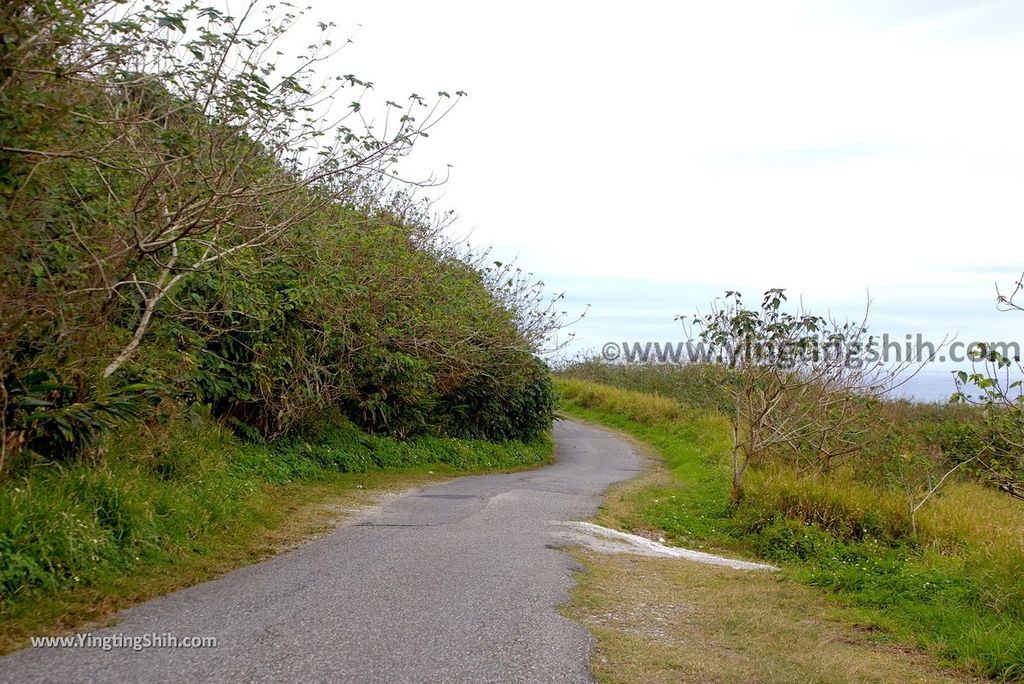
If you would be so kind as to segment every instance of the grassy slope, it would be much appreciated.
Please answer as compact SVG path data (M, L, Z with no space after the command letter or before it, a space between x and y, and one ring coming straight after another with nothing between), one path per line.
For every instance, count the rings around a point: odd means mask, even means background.
M179 421L152 434L124 434L100 462L37 467L0 485L0 653L22 647L29 636L66 630L109 618L119 608L217 576L231 569L263 559L325 528L346 509L371 502L381 491L412 486L456 474L534 466L551 459L552 445L546 438L531 444L424 438L402 441L367 435L344 423L329 428L312 443L299 441L271 446L244 444L209 420Z
M708 546L759 555L781 563L786 577L808 584L826 587L844 608L844 617L898 642L922 647L978 674L1008 678L1021 677L1024 660L1024 625L1020 613L1021 545L1024 541L1024 514L997 494L969 483L954 486L922 516L922 544L893 546L866 535L860 543L843 542L815 524L792 520L772 507L797 509L824 501L834 511L850 517L859 505L861 518L876 515L877 500L855 501L861 491L833 483L801 488L783 473L752 478L750 495L741 510L733 514L728 505L728 475L721 459L729 443L724 420L712 412L689 409L665 398L571 380L562 380L563 409L568 413L630 433L656 449L666 459L663 474L620 494L620 503L601 513L607 523L629 528L654 530L682 543L699 548Z
M934 659L912 649L881 643L870 634L836 620L836 611L829 601L811 588L773 573L738 571L669 559L611 556L580 552L578 557L586 569L579 577L566 615L588 627L599 641L592 667L600 682L652 684L759 682L786 684L793 682L915 682L919 683L962 682L969 678L939 666Z

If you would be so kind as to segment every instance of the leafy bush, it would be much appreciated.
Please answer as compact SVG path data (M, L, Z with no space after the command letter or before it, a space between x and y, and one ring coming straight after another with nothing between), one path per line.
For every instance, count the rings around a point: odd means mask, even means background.
M96 387L84 389L61 383L53 370L34 370L20 378L7 380L5 390L6 404L3 419L7 430L4 449L16 452L23 447L46 458L62 458L96 443L99 438L113 430L119 424L139 416L149 408L146 394L153 387L143 384L125 385L113 391L104 391ZM0 469L5 464L0 458Z
M503 440L528 440L547 429L554 415L556 396L546 364L534 357L523 358L527 369L516 385L505 387L485 375L469 380L444 397L445 413L450 416L447 432L464 437Z
M336 79L317 77L314 47L286 72L246 54L274 55L277 40L303 20L301 10L277 16L277 5L267 4L267 27L208 8L158 1L134 9L110 0L84 5L63 0L52 3L13 2L0 13L0 255L0 372L4 417L1 468L23 448L56 459L83 452L121 420L153 420L173 403L210 405L212 415L256 441L283 437L338 409L367 430L401 437L443 433L503 439L535 437L550 424L553 402L534 355L560 321L536 281L444 237L447 217L434 217L429 206L391 188L388 171L461 95L439 91L435 103L413 94L403 106L388 100L382 107L396 124L384 133L357 124L359 104L336 127L312 104L351 90L356 101L372 87L352 74ZM159 387L159 397L142 396L144 388Z

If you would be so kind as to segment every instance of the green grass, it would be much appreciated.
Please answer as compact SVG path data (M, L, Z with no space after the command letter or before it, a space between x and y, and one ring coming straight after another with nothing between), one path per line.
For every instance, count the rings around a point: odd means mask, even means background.
M784 469L749 474L744 501L736 508L729 505L728 468L724 458L729 446L727 422L714 411L689 407L664 397L563 378L557 384L565 413L624 431L653 447L664 458L671 477L625 495L633 514L619 514L625 523L660 530L673 540L693 546L721 548L754 555L779 563L787 576L827 591L845 607L847 618L904 643L920 647L974 673L1006 680L1024 679L1024 508L993 490L968 481L954 483L919 515L920 535L912 535L903 505L893 494L864 484L848 471L825 480L803 477Z
M568 385L559 382L559 388L563 393L563 408L568 414L631 434L656 449L673 477L672 481L630 495L630 502L639 515L639 519L688 542L703 542L721 538L723 521L728 515L729 476L727 471L718 466L718 458L728 446L727 425L720 416L677 408L667 413L657 411L646 413L627 403L609 406L606 402L609 398L588 394L581 386L573 389L584 391L568 393Z
M272 445L244 443L209 419L184 419L153 430L123 434L103 457L27 468L0 483L0 649L7 651L22 645L27 636L72 627L130 603L213 576L228 569L266 556L278 543L302 537L326 517L310 514L307 506L369 488L416 482L446 475L534 466L549 459L553 448L547 437L528 444L422 437L403 441L367 434L342 421L328 425L311 441L295 439ZM292 529L274 542L274 530Z

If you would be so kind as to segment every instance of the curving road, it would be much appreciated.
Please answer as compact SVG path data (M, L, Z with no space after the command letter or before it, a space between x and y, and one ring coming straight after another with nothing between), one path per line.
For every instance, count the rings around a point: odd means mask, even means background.
M576 423L560 421L555 428L557 463L534 471L463 478L399 495L347 525L294 551L124 611L117 625L93 635L160 635L217 637L215 649L28 648L0 660L0 682L213 682L232 681L433 682L590 682L589 661L593 640L582 627L562 617L557 609L572 584L573 559L556 548L551 522L584 519L593 514L607 485L634 476L642 461L628 444L608 433Z

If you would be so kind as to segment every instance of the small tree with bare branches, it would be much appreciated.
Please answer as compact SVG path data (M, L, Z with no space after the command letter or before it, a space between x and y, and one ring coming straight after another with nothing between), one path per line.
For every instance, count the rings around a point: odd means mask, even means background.
M739 292L728 291L710 313L680 319L692 322L718 362L725 366L729 400L728 413L732 428L732 497L735 502L742 498L744 474L750 464L777 453L800 464L827 472L837 460L862 450L865 421L872 402L896 386L899 368L886 367L872 350L873 342L864 323L839 322L800 310L792 314L783 308L787 297L783 289L769 289L757 308L746 308Z

